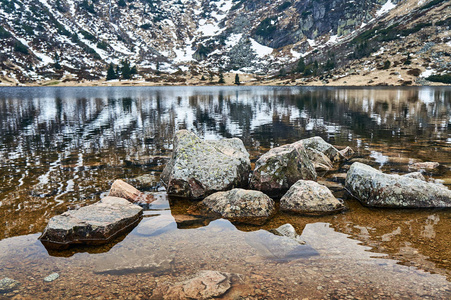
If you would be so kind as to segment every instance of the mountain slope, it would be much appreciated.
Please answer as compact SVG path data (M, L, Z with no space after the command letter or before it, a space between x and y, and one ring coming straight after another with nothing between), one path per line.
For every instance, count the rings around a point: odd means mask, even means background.
M364 41L355 42L356 37L366 31L389 27L397 22L403 28L422 17L420 8L429 5L428 12L440 6L448 5L446 1L421 1L366 0L362 1L336 0L294 0L290 1L242 0L219 0L213 1L185 0L0 0L0 79L28 82L50 79L98 79L104 77L109 63L117 64L126 59L136 66L144 78L158 72L188 72L192 75L219 70L238 70L250 73L273 74L283 68L291 69L297 60L304 55L307 61L328 61L331 51L335 52L336 66L343 66L351 62L351 58L342 54L354 52ZM371 48L363 52L370 52L383 42L367 36L371 40ZM396 9L397 15L389 16ZM444 45L448 43L444 37Z

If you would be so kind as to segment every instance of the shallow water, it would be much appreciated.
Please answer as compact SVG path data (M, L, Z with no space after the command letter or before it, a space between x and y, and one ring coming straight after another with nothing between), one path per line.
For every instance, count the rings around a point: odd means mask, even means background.
M186 128L207 139L241 137L253 161L270 148L316 135L339 147L350 146L356 151L356 157L385 172L406 173L413 170L408 165L418 161L437 161L441 167L423 174L451 188L451 88L314 88L230 87L122 88L0 88L0 279L6 276L22 282L16 290L2 295L11 297L19 295L26 298L141 298L158 297L157 291L166 282L178 282L200 270L215 270L238 274L225 298L274 299L317 298L451 298L451 210L394 210L365 208L345 193L342 186L350 162L322 176L338 197L343 198L350 210L339 215L320 217L307 217L279 214L264 226L258 227L235 224L222 220L192 224L182 220L191 202L163 197L146 210L142 221L133 231L103 247L90 247L48 252L37 239L51 217L67 210L96 202L105 195L114 179L121 178L146 191L161 191L159 176L171 151L172 138L176 130ZM306 243L302 245L268 231L286 223L291 223ZM57 280L47 283L42 279L55 271L61 275Z

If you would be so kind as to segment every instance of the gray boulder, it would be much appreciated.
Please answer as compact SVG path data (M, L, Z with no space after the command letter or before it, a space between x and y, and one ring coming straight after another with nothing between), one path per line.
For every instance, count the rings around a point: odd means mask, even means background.
M444 186L414 178L391 174L385 174L367 165L356 162L351 167L347 174L345 185L346 189L364 205L376 207L409 208L434 207L451 207L451 191Z
M320 152L327 156L330 160L332 162L336 162L341 161L345 159L344 153L351 153L352 149L345 149L346 151L341 152L332 145L323 140L320 136L316 136L311 138L301 140L302 143L307 150L312 149L310 150L315 150ZM351 155L353 154L348 154Z
M250 180L250 186L252 189L259 190L271 196L277 196L281 195L285 192L296 182L301 179L316 180L317 176L314 166L309 158L307 153L303 145L302 141L272 149L260 157L256 162L254 171Z
M315 215L335 213L341 211L346 207L338 200L334 196L328 188L313 181L298 180L280 200L280 207L281 211L303 214L315 214Z
M142 208L129 202L126 199L114 197L106 197L97 203L74 210L68 211L60 215L51 218L41 237L39 238L44 245L49 248L63 249L72 244L101 244L106 243L121 234L133 228L140 220L142 213Z
M218 192L211 195L195 206L189 209L188 213L195 215L200 215L214 217L222 217L236 222L257 225L262 225L275 214L275 205L273 200L266 195L259 191L239 189L235 189L225 192Z
M174 149L170 160L162 172L161 179L166 186L169 195L194 199L201 199L215 192L227 190L237 187L247 187L250 170L250 162L249 155L242 141L236 138L229 139L225 139L218 141L206 141L202 140L194 134L186 130L181 130L176 133L174 140Z

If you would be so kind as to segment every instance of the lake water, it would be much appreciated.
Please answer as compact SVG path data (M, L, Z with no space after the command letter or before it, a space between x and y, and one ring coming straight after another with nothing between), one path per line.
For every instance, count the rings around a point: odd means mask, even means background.
M279 213L265 225L260 227L233 224L225 220L194 224L181 221L192 202L165 198L159 176L171 152L173 134L180 129L189 129L205 139L237 137L243 140L253 162L270 148L317 135L338 147L351 146L356 152L355 158L389 173L408 173L412 163L422 161L440 162L440 167L424 174L430 180L436 180L451 188L451 87L397 88L214 87L173 87L53 88L0 88L0 279L9 276L22 284L0 296L33 299L91 298L96 299L159 299L164 286L181 281L202 270L215 270L233 274L232 288L223 296L228 299L339 299L343 298L380 299L451 299L451 209L405 210L366 208L346 194L343 188L345 173L352 161L344 164L337 170L322 175L321 182L330 186L336 196L343 199L350 210L341 214L322 217L305 217ZM122 179L147 192L161 192L160 199L145 210L143 219L133 231L102 247L75 248L65 251L47 251L37 239L50 218L65 211L96 202L106 194L114 179ZM306 244L299 245L268 231L286 223L292 224ZM54 281L45 283L42 279L55 271L61 276Z

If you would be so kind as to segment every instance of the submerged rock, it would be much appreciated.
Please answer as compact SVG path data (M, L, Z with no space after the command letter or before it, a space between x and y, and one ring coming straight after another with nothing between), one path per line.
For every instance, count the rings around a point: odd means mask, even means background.
M338 200L335 197L328 188L313 181L298 180L280 200L280 208L282 211L302 214L326 214L335 213L341 211L346 207Z
M204 270L196 274L191 278L173 285L164 294L163 299L202 299L210 299L219 297L227 292L231 287L231 278L230 274L217 271Z
M317 176L315 169L301 141L295 143L286 145L272 149L260 157L256 162L254 171L250 180L250 187L263 192L269 195L278 196L282 194L286 191L296 182L301 179L305 179L316 180Z
M287 223L287 224L282 225L275 229L269 231L272 233L276 235L283 236L287 237L293 240L294 240L300 244L305 244L305 240L304 242L297 233L295 229L291 224Z
M45 282L51 282L59 278L59 274L55 272L56 273L53 273L46 277L44 279Z
M49 248L66 248L72 244L101 244L106 243L121 234L134 227L140 220L142 213L142 208L129 202L125 199L116 197L109 196L94 204L74 210L68 211L60 215L51 218L41 237L39 238L44 245Z
M129 184L121 180L115 180L109 192L108 196L115 197L123 198L133 203L142 204L147 204L152 203L156 199L151 195L147 195L141 192Z
M13 290L17 288L20 284L19 282L13 279L6 277L0 280L0 293L6 293Z
M202 140L194 134L186 130L177 131L174 141L174 149L170 160L162 172L161 178L163 182L167 187L167 193L170 195L194 199L198 199L203 198L215 192L227 190L237 187L247 187L250 170L250 162L249 155L242 141L236 138L229 139L225 139L218 141L206 141Z
M346 189L361 202L367 206L382 207L399 207L410 208L433 207L451 207L451 191L444 186L409 177L391 174L385 174L367 165L360 163L354 163L351 167L347 174L345 185Z
M431 170L438 168L441 165L437 162L417 162L412 164L408 167L411 169L420 170L418 169Z
M209 196L194 207L189 210L189 214L217 217L222 217L237 222L258 225L262 225L275 214L275 205L273 200L263 193L259 191L239 189L235 189L225 192L218 192Z

